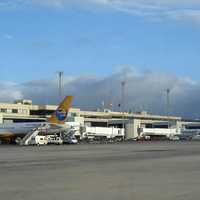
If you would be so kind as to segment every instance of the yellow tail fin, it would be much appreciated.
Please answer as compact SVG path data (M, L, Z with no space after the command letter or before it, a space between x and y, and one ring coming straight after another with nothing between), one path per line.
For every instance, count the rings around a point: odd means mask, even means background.
M65 99L64 99L56 110L51 116L48 120L50 123L55 124L64 124L68 114L69 110L70 109L73 97L71 96L66 96Z

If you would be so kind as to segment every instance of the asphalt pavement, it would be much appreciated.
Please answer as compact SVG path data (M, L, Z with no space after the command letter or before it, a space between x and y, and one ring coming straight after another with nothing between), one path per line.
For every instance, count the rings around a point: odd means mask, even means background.
M56 200L104 200L102 199L115 200L200 200L200 142L142 142L140 143L116 144L99 145L95 144L52 146L33 146L26 147L0 145L0 200Z

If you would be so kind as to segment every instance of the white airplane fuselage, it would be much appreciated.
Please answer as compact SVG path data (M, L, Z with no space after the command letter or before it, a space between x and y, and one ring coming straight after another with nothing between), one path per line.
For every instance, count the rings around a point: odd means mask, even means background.
M36 128L43 126L48 126L47 131L61 130L65 127L60 125L55 125L48 122L34 122L32 123L12 123L6 124L8 123L2 124L0 124L0 138L9 137L11 137L10 136L15 138L18 137L22 137L26 135L27 133Z
M45 122L41 123L43 122L37 122L35 123L8 123L10 124L6 123L0 124L0 137L13 136L18 137L16 136L21 136L25 135L30 131L35 128L37 128L43 124L45 124Z

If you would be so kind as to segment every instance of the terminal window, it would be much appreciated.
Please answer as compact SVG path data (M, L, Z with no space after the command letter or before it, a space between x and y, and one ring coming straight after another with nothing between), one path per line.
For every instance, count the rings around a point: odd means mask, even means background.
M0 112L5 113L7 112L7 109L3 108L2 109L1 107Z
M18 110L16 109L12 109L12 113L18 113Z
M69 112L68 115L70 117L76 117L77 115L77 113Z

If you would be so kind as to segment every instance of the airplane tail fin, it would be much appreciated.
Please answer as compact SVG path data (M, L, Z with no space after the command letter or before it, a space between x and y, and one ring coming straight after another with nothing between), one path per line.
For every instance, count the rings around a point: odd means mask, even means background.
M64 124L68 114L69 110L70 109L73 97L71 96L66 96L64 99L53 114L51 116L48 120L48 122L52 123L53 124Z

